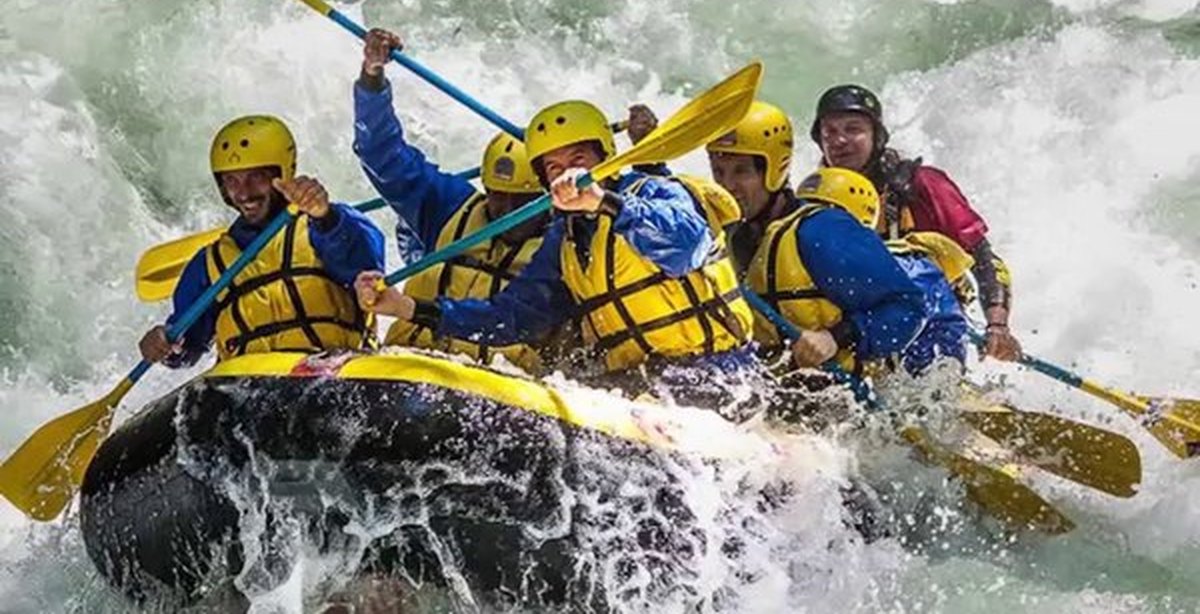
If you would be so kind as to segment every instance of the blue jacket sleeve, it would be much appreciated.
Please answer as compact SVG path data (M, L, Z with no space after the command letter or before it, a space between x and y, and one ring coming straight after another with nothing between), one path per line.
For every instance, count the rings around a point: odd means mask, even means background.
M530 340L547 331L568 318L574 311L574 301L561 278L560 253L565 223L560 217L548 229L542 244L532 257L531 261L505 289L486 300L475 299L453 300L442 297L437 301L440 312L438 331L440 335L497 345L506 345Z
M614 222L613 229L628 241L640 254L653 262L670 277L681 277L703 266L714 243L706 220L697 209L697 205L684 187L675 182L652 177L642 185L636 194L623 194L621 207ZM626 186L637 175L628 175L621 183Z
M378 192L417 235L426 248L433 246L443 226L455 212L476 190L468 180L440 171L438 166L428 161L423 153L408 144L404 138L403 128L393 109L390 82L380 92L373 92L356 83L354 87L355 111L355 129L354 150L368 179Z
M323 228L323 224L314 221L308 225L309 238L315 252L335 280L347 287L351 286L358 273L367 270L384 270L384 238L381 231L363 214L345 204L333 203L330 214L336 217L331 227Z
M953 357L962 363L966 363L966 349L965 342L968 324L953 290L942 272L933 261L923 256L905 255L896 258L897 263L922 292L928 321L917 337L903 352L903 364L907 371L915 375L920 373L939 356Z
M926 320L922 293L899 266L880 238L847 213L839 209L830 209L818 213L800 225L796 231L801 258L819 290L842 310L844 319L852 324L857 333L855 352L859 360L880 358L902 351L920 332Z
M206 267L205 250L201 249L187 264L173 292L173 312L167 319L166 324L169 329L184 313L210 286ZM206 353L214 337L217 312L214 306L210 306L183 335L183 349L181 353L172 355L163 361L164 365L170 368L179 368L193 365Z

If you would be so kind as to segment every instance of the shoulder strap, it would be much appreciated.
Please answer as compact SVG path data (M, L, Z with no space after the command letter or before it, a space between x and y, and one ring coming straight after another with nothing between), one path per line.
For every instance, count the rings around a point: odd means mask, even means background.
M884 208L883 213L889 239L899 239L901 235L901 223L903 210L909 206L912 199L912 180L916 170L922 165L922 158L912 159L898 159L895 163L886 165L882 170L883 183L881 196L883 200Z

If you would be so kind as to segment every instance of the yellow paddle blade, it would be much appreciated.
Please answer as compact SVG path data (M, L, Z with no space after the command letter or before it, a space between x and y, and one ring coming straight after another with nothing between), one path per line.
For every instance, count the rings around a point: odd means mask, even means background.
M217 241L224 232L225 228L218 228L191 235L152 247L143 253L136 266L136 290L138 298L145 302L155 302L167 299L172 295L176 284L185 267L198 251Z
M987 406L981 402L982 407L976 407L960 414L964 420L985 435L1020 457L1022 461L1047 472L1118 497L1131 497L1136 493L1142 477L1140 454L1135 444L1126 437L1100 428L1051 415L1020 411L1004 405Z
M49 521L58 516L71 500L82 481L88 465L106 436L112 420L114 410L133 384L127 377L102 399L50 421L41 427L20 446L0 467L0 493L22 512L39 521Z
M1187 459L1200 455L1200 401L1185 399L1157 398L1138 396L1107 387L1088 379L1082 379L1076 386L1082 390L1117 406L1137 418L1163 446L1179 458Z
M756 96L762 73L762 63L755 62L748 65L692 100L655 129L634 147L593 167L589 172L594 180L598 181L617 173L622 167L667 161L681 156L711 141L734 128L746 114Z
M922 429L910 426L903 429L900 435L929 460L945 467L964 483L969 497L986 512L1013 527L1037 530L1053 534L1065 533L1074 528L1074 523L1057 510L1034 491L1016 479L1019 474L1018 467L1008 465L998 468L989 466L938 444Z

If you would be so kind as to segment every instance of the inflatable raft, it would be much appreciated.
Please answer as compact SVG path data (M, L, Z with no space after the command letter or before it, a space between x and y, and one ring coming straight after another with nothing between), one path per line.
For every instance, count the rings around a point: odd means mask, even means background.
M151 404L114 431L88 469L81 495L81 524L87 551L104 577L134 599L191 603L240 579L268 584L288 578L300 534L311 548L338 550L358 572L397 574L414 584L444 585L497 605L572 604L600 610L611 596L600 579L636 575L655 578L638 590L668 590L672 573L684 577L693 561L734 547L709 542L683 498L679 467L711 467L714 461L774 454L770 444L737 428L711 412L614 401L612 395L562 393L538 383L422 353L310 356L286 353L255 355L229 360ZM614 531L606 514L619 512L637 521Z

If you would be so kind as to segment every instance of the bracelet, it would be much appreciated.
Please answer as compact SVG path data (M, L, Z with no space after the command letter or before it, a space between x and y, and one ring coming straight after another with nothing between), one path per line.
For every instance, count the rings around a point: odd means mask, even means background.
M1004 323L996 322L992 323L988 323L985 328L985 330L989 331L993 329L1001 329L1008 330L1008 325Z

